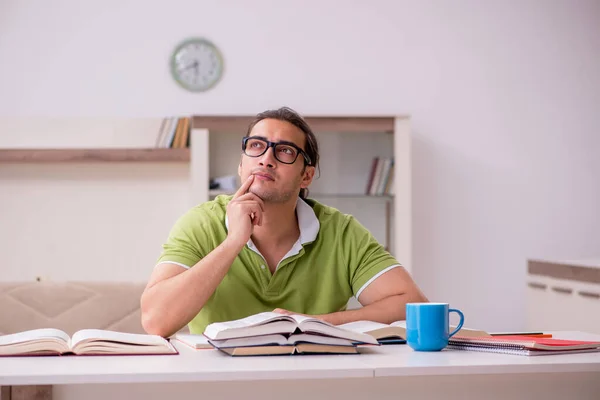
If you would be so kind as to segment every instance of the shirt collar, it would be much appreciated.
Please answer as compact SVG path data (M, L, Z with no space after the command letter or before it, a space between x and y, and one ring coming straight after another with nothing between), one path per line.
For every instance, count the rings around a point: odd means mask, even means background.
M312 207L305 202L302 198L298 197L296 204L296 212L300 233L299 242L303 245L314 241L318 234L320 228L320 224ZM225 219L226 228L229 229L228 218L226 214ZM254 247L251 238L247 243L250 248Z

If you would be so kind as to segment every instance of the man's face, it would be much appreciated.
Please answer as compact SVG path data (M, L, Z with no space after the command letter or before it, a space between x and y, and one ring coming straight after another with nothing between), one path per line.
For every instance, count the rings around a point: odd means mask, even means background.
M242 154L241 161L238 169L238 173L242 181L248 178L251 174L255 174L254 181L248 190L258 196L266 202L285 202L297 196L300 189L308 187L314 175L314 167L305 167L305 161L301 153L293 164L286 164L277 160L274 153L274 148L270 147L264 154L257 157L252 157ZM264 119L257 123L250 133L250 137L260 137L272 142L285 142L292 143L301 149L305 150L305 133L295 126L287 122L274 119Z

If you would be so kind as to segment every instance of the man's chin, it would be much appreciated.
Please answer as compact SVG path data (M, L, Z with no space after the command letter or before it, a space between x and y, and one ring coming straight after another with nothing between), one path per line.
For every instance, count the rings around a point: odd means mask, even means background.
M262 190L258 188L252 187L248 191L259 197L264 202L270 202L275 203L284 202L290 196L281 195L283 194L273 190Z
M272 193L266 192L268 191L261 190L257 188L251 186L248 191L252 193L260 198L264 201L265 201L270 197L272 197Z

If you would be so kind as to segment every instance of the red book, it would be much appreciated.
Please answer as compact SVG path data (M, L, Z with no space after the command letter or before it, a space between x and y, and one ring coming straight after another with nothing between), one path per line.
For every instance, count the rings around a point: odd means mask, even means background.
M507 336L496 337L459 337L455 336L450 339L451 344L464 344L494 347L517 347L529 349L546 350L554 351L557 350L572 350L595 349L600 349L600 342L584 341L568 340L549 338L525 336Z

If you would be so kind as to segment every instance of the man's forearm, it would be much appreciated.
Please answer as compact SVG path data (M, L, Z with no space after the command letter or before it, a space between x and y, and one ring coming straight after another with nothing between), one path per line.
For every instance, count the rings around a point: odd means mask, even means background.
M231 265L241 250L240 246L226 240L190 269L182 273L160 282L148 288L142 297L141 306L145 329L151 333L166 337L178 331L196 316L213 293L227 273Z
M362 320L373 321L388 324L396 321L405 319L405 304L411 300L404 294L390 296L358 309L336 312L328 314L318 315L317 317L335 325Z

